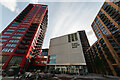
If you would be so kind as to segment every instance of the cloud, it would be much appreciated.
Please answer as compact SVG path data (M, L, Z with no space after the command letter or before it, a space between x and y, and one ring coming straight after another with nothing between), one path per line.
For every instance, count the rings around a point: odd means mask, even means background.
M17 7L17 0L1 0L0 2L3 6L7 8L11 11L13 12L20 13L20 9L18 8Z
M1 4L13 12L16 10L17 3L16 0L11 0L13 1L9 0L4 0L0 1Z
M87 33L89 36L93 34L92 30L88 31Z
M20 9L18 8L14 11L16 11L16 13L20 13Z
M38 3L38 0L30 0L30 3Z

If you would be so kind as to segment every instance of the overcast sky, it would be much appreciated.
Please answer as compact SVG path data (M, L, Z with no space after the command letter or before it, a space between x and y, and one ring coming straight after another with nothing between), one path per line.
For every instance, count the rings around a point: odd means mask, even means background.
M36 3L49 5L48 6L48 26L45 37L44 41L43 48L48 48L49 46L49 42L51 38L53 38L64 35L68 34L82 30L85 30L90 44L91 45L97 40L95 35L92 30L91 25L93 21L96 16L102 5L104 0L100 1L102 2L98 2L95 0L73 0L75 1L69 0L62 0L58 2L57 0L49 0L49 3L47 0L43 2L41 2L37 0L31 0L32 3ZM6 28L9 23L30 3L31 2L22 1L22 2L15 0L10 0L6 2L5 3L4 0L1 2L0 3L0 17L3 17L0 20L0 32L5 28Z

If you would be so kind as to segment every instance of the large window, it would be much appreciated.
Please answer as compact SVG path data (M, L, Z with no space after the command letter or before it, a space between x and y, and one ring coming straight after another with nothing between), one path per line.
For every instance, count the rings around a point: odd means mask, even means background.
M3 47L2 52L11 52L15 49L9 48L4 48Z
M19 27L19 29L27 29L24 27Z
M10 24L13 25L18 26L20 24Z
M46 64L48 62L46 61L41 61L42 64Z
M1 42L3 42L7 41L7 39L0 39Z
M16 47L16 44L6 44L7 47Z
M18 40L9 40L9 42L18 43L20 41Z
M11 65L19 66L21 62L23 57L21 56L13 56L8 64L8 66Z
M27 25L20 25L23 26L29 26Z
M16 31L13 29L7 29L7 31Z
M73 33L75 34L69 34L68 37L68 42L77 41L78 40L77 33Z
M2 62L2 67L4 65L9 56L10 55L0 55L0 62Z
M40 56L47 56L48 54L48 52L41 52Z
M9 38L11 36L5 35L4 35L0 36L0 37L5 38Z
M115 51L120 51L120 48L114 48Z
M12 32L5 32L2 34L12 34Z
M22 38L19 36L13 36L12 38L18 39Z
M116 44L110 44L114 47L120 47Z
M9 28L18 28L16 27L10 26Z
M4 44L5 43L0 43L0 46L3 46Z
M17 32L25 32L25 30L17 30Z
M24 22L22 23L24 24L28 24L30 23Z
M13 35L23 35L23 33L16 33Z
M55 63L56 63L56 55L54 54L55 55L51 55L50 58L50 64Z

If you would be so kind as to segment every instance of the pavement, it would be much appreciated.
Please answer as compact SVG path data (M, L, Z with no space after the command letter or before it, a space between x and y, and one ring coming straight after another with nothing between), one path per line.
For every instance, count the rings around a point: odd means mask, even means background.
M75 75L61 74L56 74L56 76L48 79L39 79L42 80L120 80L120 77L110 76L106 76L104 77L98 74L94 74L82 75ZM2 77L0 74L0 80L21 80L19 79L14 79L14 77ZM21 79L24 80L28 80L26 79Z

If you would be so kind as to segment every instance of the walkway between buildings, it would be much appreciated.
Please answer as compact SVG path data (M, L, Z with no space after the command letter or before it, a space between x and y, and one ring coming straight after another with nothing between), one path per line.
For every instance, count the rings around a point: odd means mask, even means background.
M33 78L35 79L14 79L14 77L3 77L2 80L120 80L120 77L109 76L103 77L101 75L95 74L81 75L75 75L61 74L56 74L56 76L54 77L48 77L39 79ZM0 75L0 77L1 77L1 76Z

